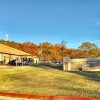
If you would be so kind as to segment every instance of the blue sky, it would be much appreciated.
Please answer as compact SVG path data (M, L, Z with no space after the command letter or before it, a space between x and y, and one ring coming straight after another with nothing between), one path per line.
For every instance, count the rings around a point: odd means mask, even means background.
M7 33L9 36L9 40L13 40L18 42L22 42L29 41L33 42L37 44L41 42L46 42L44 41L50 42L54 44L59 43L63 40L64 40L67 42L67 46L70 48L76 48L80 46L82 42L87 42L85 41L94 42L99 48L100 46L100 0L0 0L0 38L2 38L3 39L5 34Z

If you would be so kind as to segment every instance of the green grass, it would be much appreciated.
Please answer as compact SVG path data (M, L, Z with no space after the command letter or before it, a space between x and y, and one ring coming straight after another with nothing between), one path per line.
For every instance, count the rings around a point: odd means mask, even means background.
M43 66L37 65L35 65L30 67L28 66L20 67L8 68L2 69L4 68L0 68L0 92L12 92L19 93L30 94L34 94L54 96L72 96L89 97L100 97L100 72L66 72L62 70L59 70L60 66L59 66L57 70L57 66L51 66L53 65L46 66L48 65Z

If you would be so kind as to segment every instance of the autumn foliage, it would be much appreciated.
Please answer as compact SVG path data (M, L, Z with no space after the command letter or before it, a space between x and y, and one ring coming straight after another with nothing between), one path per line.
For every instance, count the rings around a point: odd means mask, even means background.
M34 56L38 56L41 59L47 61L62 61L64 57L79 58L83 58L100 57L100 48L97 48L96 45L92 44L88 42L83 43L78 49L74 49L66 48L68 47L61 45L63 44L52 44L47 42L41 43L37 45L33 43L29 42L19 43L12 41L8 41L0 40L0 43L3 43L4 44L12 47L23 51L31 54Z

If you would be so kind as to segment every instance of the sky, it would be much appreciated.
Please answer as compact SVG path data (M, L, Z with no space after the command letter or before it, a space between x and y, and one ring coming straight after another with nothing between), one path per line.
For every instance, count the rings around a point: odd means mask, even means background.
M4 39L5 38L5 34L8 34L9 36L9 40L12 41L22 42L29 41L37 44L43 42L49 42L55 44L56 44L60 43L63 39L66 43L67 47L72 48L77 48L84 42L88 42L95 43L99 48L100 46L100 0L0 0L0 39Z

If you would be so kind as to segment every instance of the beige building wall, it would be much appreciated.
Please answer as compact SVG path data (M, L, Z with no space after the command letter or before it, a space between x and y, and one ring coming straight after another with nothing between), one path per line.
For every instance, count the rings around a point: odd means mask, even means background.
M71 59L67 60L66 57L63 62L63 70L68 70L66 71L74 70L78 70L82 68L84 70L91 68L96 68L94 67L100 66L100 58L94 58L80 59Z
M27 56L27 59L31 58L33 61L33 63L39 63L39 58L36 56Z
M22 57L21 56L13 55L11 55L11 60L16 60L18 57L18 59Z
M0 54L0 61L4 61L5 64L8 64L10 60L11 61L17 59L15 58L21 59L21 56L12 55L8 54Z
M19 56L15 55L7 54L0 53L0 61L4 61L4 64L8 64L9 62L10 61L18 59L25 58L27 57L28 60L30 58L34 61L31 63L38 63L39 62L39 58L35 56Z
M40 60L36 57L37 58L33 58L33 62L35 63L38 63L39 61Z
M2 54L2 62L3 60L6 65L10 60L10 55L6 54Z
M0 61L2 61L2 54L0 52Z

